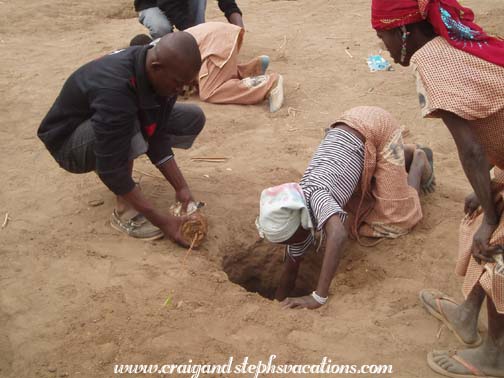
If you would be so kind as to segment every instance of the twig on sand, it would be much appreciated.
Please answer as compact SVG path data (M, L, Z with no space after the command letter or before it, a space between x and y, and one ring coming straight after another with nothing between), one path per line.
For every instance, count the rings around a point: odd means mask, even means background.
M352 54L348 51L348 49L343 50L345 51L345 52L349 57L353 59L354 58Z
M202 162L226 162L230 159L226 157L194 157L190 159L193 161Z
M325 39L336 40L340 40L342 41L347 40L350 38L348 37L335 37L327 36L329 37L325 37Z
M7 225L10 219L9 217L9 213L7 212L5 215L4 221L1 227L1 229L4 229Z
M104 200L102 199L96 199L88 201L88 206L95 207L96 207L100 206L104 204Z
M400 127L401 133L403 138L404 137L408 136L410 135L410 131L407 127L403 125L403 126Z
M185 256L183 260L183 264L185 264L188 257L191 252L198 237L199 236L197 232L194 236L190 246L185 255Z
M288 36L284 35L283 41L279 48L278 49L278 50L282 50L285 46L286 48L287 42L287 37Z
M436 338L439 339L440 339L441 334L443 329L444 329L445 325L443 324L441 324L437 333Z
M303 89L300 90L306 95L309 100L318 105L322 105L319 102L315 101L309 93Z
M295 118L298 112L302 112L302 110L294 108L295 107L288 107L287 111L288 115L293 116L291 117Z
M167 307L171 306L173 297L171 296L173 295L169 294L164 303L164 306Z

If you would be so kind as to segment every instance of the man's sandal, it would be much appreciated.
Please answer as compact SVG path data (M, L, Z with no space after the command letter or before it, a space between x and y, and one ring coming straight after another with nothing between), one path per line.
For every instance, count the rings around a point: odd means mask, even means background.
M468 347L473 348L479 346L483 341L483 339L478 331L478 338L475 342L471 343L465 342L462 338L456 331L452 325L448 320L445 315L442 308L441 301L447 301L457 305L459 304L453 299L445 295L439 291L430 289L423 289L419 294L420 301L429 313L437 319L441 321L456 337L462 344ZM431 294L435 298L435 302L436 306L435 308L428 304L424 297L425 293Z

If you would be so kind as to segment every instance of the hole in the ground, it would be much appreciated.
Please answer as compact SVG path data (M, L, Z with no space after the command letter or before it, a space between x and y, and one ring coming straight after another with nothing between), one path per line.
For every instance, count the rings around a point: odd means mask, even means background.
M230 281L243 287L248 291L257 293L270 300L274 299L275 291L278 285L283 266L283 251L285 247L264 242L259 242L248 248L238 246L228 249L228 253L223 257L222 266ZM319 274L322 258L322 254L308 253L301 265L299 274L297 278L295 289L291 292L290 296L300 296L309 294L315 289Z

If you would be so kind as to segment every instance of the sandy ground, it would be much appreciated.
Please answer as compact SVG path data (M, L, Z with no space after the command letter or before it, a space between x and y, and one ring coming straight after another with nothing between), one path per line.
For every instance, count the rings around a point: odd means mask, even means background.
M318 363L324 355L341 364L393 364L395 377L435 377L426 364L426 353L435 348L457 347L456 339L424 311L416 298L420 288L437 287L460 299L460 279L454 275L458 225L469 188L461 169L453 143L441 122L421 119L411 71L398 67L393 72L369 73L364 58L381 47L369 23L369 1L312 0L308 1L240 0L248 32L242 54L244 60L263 53L272 56L271 68L285 75L287 103L279 113L270 116L266 106L221 106L202 104L208 123L192 150L177 152L178 161L197 199L206 201L211 230L205 246L184 261L185 250L167 241L140 242L118 234L107 225L115 200L94 174L71 175L59 169L36 136L37 127L69 74L81 64L123 45L135 34L142 31L128 1L25 0L0 2L0 88L1 146L0 224L8 211L11 220L0 232L0 377L112 377L114 363L183 363L189 361L223 363L231 356L257 361L275 353L281 363ZM261 188L299 179L329 122L352 105L380 105L394 114L411 132L407 140L431 145L435 151L438 192L423 199L425 218L409 236L366 249L351 242L333 284L329 304L316 311L284 311L277 303L244 289L234 281L267 296L276 283L282 251L267 244L258 244L254 224ZM501 0L470 0L479 20L489 31L504 34L504 5ZM146 175L141 180L144 191L166 210L173 203L174 193L166 182ZM305 266L299 284L300 293L313 287L320 264L320 256L313 256ZM198 156L226 156L230 160L225 164L195 163L189 158ZM208 19L223 20L215 4L209 0ZM141 171L158 174L144 158L135 165ZM90 208L89 201L103 199L104 205Z

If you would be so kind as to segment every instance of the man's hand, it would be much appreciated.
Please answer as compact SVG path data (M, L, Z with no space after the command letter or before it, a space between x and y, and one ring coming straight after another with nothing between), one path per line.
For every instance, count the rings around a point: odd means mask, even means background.
M180 216L166 215L157 211L143 195L139 187L135 186L132 191L122 196L121 197L140 213L144 215L151 223L160 229L166 237L184 247L189 247L188 243L181 236L182 226L187 220L191 218L190 216ZM188 188L186 193L180 195L185 196L190 195Z
M175 242L181 246L187 248L190 246L182 237L181 230L183 224L191 217L187 216L180 216L182 217L174 216L166 216L161 224L157 226L163 231L164 235L170 239L171 241Z
M229 17L229 23L233 24L240 27L244 29L244 25L242 15L239 13L232 13Z
M473 215L480 206L480 202L475 193L474 192L470 194L465 198L464 211L464 212L468 217L472 217Z
M299 309L303 308L312 309L316 309L323 306L315 300L311 295L307 295L309 296L297 297L293 298L293 297L286 298L285 300L280 303L283 309Z
M475 234L473 239L473 243L471 249L471 253L478 263L481 263L481 261L488 262L494 262L492 256L497 253L502 253L501 247L495 246L489 248L489 242L492 235L498 226L498 224L488 224L484 219L481 225Z
M184 214L187 210L188 205L193 199L192 195L188 187L186 186L187 187L183 187L176 191L176 200L182 203L182 210Z

